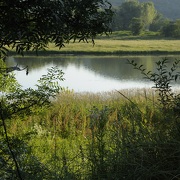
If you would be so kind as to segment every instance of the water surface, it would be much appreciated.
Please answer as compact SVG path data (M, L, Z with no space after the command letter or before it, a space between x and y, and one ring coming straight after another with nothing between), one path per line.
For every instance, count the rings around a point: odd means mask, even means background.
M99 56L81 55L77 56L71 55L53 55L49 56L30 56L24 57L16 56L12 56L7 59L8 66L13 66L17 65L22 68L28 65L29 69L29 74L27 77L25 71L16 72L16 77L19 83L25 88L31 87L34 88L37 81L41 76L47 73L47 68L54 66L58 66L65 73L64 75L65 81L60 83L62 87L72 89L77 92L99 92L116 90L136 88L149 88L153 86L153 84L144 78L138 70L134 70L132 65L127 64L127 59L134 60L137 64L142 65L149 71L156 71L156 67L155 62L159 61L166 57L170 60L169 67L172 63L172 59L173 60L180 57L175 55L167 56ZM177 82L174 87L178 87L180 86Z

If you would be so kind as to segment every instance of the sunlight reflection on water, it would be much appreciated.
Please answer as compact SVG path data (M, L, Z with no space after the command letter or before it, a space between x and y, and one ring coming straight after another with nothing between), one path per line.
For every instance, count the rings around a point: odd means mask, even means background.
M79 56L81 57L76 56L56 57L46 60L43 56L40 60L40 57L35 57L33 61L31 58L25 60L21 60L24 58L18 58L10 57L8 61L9 64L14 65L19 64L19 66L24 67L26 63L29 63L29 73L28 77L24 71L19 72L15 72L17 80L21 84L24 89L30 87L35 88L35 84L37 84L37 80L43 75L47 73L47 69L53 66L57 66L65 73L64 75L65 81L59 83L61 86L70 90L74 90L76 92L102 92L107 91L127 89L146 88L150 88L154 85L150 81L143 79L139 72L135 70L131 67L125 62L127 57L113 57L107 58L109 57L83 56ZM147 62L147 67L155 68L151 61L152 57L146 57L149 59L145 61L140 60L136 58L139 63ZM174 87L179 88L179 83Z

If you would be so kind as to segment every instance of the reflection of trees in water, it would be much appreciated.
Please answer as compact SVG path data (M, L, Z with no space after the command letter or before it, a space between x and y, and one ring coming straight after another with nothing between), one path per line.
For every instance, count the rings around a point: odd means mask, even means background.
M127 59L132 60L134 60L137 64L141 65L141 64L149 71L155 71L156 67L155 63L163 58L162 56L85 56L61 55L55 56L57 55L52 55L50 56L37 56L17 57L13 57L14 62L14 65L18 64L22 67L28 66L31 69L37 70L43 67L44 66L55 66L68 67L68 65L73 65L79 68L79 67L83 67L95 73L105 77L120 79L127 79L131 78L138 79L142 79L142 76L139 71L135 70L134 70L132 66L127 64ZM171 59L175 59L175 55L168 58ZM12 63L12 58L11 56L11 61L7 62L8 63Z
M132 71L132 67L129 65L127 63L126 59L122 58L117 58L119 59L106 59L96 60L96 59L91 61L92 68L96 73L101 74L106 77L112 77L118 79L125 79L133 76L137 77L136 71Z
M21 66L28 66L32 69L36 70L48 65L50 66L51 64L56 65L60 65L65 67L68 66L68 59L70 58L64 58L59 56L53 56L55 55L50 56L29 56L23 57L19 56L11 57L7 61L8 66L11 62L12 63L12 58L14 62L13 63L15 64L19 64Z
M127 63L127 59L132 60L134 60L139 66L142 65L148 70L146 71L152 71L152 72L156 71L156 66L155 62L162 60L163 56L126 56L112 57L108 57L104 56L106 57L100 57L90 58L83 61L85 67L86 66L90 69L94 71L96 73L102 75L106 77L110 77L118 79L127 79L131 78L136 79L140 79L143 77L139 71L138 70L134 70L132 66L128 64ZM172 63L171 59L172 60L176 58L173 56L169 56L171 57L168 57L170 61L169 64L171 68Z
M154 66L154 59L153 61L152 57L138 57L124 56L120 57L120 56L118 57L102 57L90 58L83 61L85 67L92 70L96 73L102 75L106 77L110 77L118 79L128 79L134 77L132 78L137 79L142 78L142 75L137 71L135 69L134 71L132 66L127 64L127 59L128 59L136 61L139 65L143 64L145 68L146 68L149 70L153 70Z

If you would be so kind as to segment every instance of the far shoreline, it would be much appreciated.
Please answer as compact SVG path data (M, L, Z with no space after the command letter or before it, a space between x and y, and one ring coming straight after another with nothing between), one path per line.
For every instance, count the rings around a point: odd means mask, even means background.
M19 54L14 51L9 51L8 55L11 56L17 55L22 56L32 56L30 55L38 56L55 55L98 55L96 56L100 55L102 56L102 55L106 56L111 55L117 56L116 55L149 55L180 55L180 51L147 51L124 51L106 52L100 51L96 52L82 51L63 51L59 50L59 51L48 50L46 51L37 51L39 52L32 51L24 52L23 54Z
M26 51L23 52L23 55L37 55L41 56L46 55L53 55L55 54L60 55L64 54L65 55L180 55L180 39L149 39L151 38L144 39L140 39L140 37L135 39L131 39L130 37L126 37L130 39L122 39L124 37L119 36L116 37L103 39L103 37L100 39L95 39L95 44L92 43L92 41L86 42L71 42L63 44L65 45L65 46L61 48L57 47L55 44L51 43L48 44L46 48L42 50L34 51L29 50L28 52ZM18 54L14 49L12 51L9 47L9 55L13 55Z

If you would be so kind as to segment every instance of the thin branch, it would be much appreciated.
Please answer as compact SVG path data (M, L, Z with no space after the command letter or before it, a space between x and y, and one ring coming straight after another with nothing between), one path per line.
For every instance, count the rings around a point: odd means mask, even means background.
M122 93L120 92L121 91L115 90L126 99L137 108L140 113L143 114L142 112L137 105L138 104L136 104L126 96Z
M27 66L23 68L22 69L17 66L19 65L16 65L16 66L4 68L0 68L0 72L3 73L7 73L15 71L22 71L26 69L26 75L28 75L28 66Z
M3 113L3 111L1 111L0 117L1 117L3 129L4 131L5 137L7 144L9 150L13 159L13 161L14 161L18 176L20 180L24 180L23 179L21 176L20 169L14 153L11 147L7 131L7 129L4 116ZM1 102L0 104L1 105ZM1 107L3 106L0 106Z

